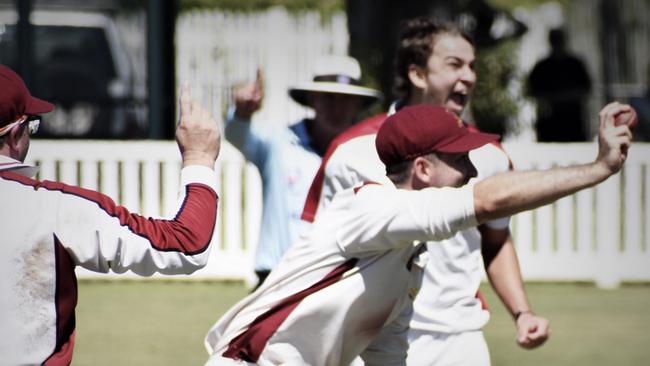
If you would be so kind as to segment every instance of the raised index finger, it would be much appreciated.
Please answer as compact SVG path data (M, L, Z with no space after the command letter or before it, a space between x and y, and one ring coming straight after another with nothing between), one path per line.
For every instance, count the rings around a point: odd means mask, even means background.
M263 90L264 84L264 79L263 72L261 67L258 67L256 72L256 76L255 85L257 89L262 90Z
M191 89L189 83L183 83L181 87L179 102L180 106L180 112L181 116L185 116L190 115L192 110L191 101Z

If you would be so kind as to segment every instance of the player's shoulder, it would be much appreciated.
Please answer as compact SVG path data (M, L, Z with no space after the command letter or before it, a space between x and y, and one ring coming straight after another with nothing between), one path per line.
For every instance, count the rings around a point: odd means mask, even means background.
M354 194L358 194L360 190L364 188L371 187L382 189L383 187L384 186L380 183L375 181L365 181L353 187L353 190Z
M330 148L334 148L355 138L370 135L375 135L387 117L387 113L382 113L363 120L350 127L337 136L331 143Z
M488 147L486 150L498 151L501 154L508 156L507 153L503 147L499 138L499 140L493 141L483 146ZM475 132L484 132L477 127L466 122L465 123L465 124L470 131Z
M494 141L471 151L469 156L481 174L481 170L492 171L491 175L496 172L501 172L509 170L512 170L512 163L510 158L500 141ZM475 126L471 125L467 125L470 130L478 132L483 132Z
M338 146L332 153L324 164L325 173L328 178L337 177L334 179L341 179L341 177L355 177L354 180L361 179L371 179L376 180L378 176L383 176L385 173L383 164L379 158L375 146L376 134L369 134L356 137Z
M374 140L377 132L388 115L384 113L361 121L340 134L330 143L322 164L328 168L340 164L347 165L350 160L359 161L367 161L374 162L374 156L376 152L374 144Z

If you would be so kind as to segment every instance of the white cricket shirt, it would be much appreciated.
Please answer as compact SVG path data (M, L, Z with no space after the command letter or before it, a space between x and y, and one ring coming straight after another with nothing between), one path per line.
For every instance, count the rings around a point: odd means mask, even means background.
M347 365L359 354L368 364L403 364L408 346L406 337L412 302L419 289L423 268L428 257L423 241L447 239L459 230L475 225L472 188L430 188L414 191L396 189L393 185L368 184L363 186L343 191L336 195L327 210L323 211L309 233L292 246L280 263L258 290L238 303L217 322L206 337L206 347L213 356L209 364L219 365L252 363L262 365Z
M175 217L168 220L154 220L130 213L123 207L118 206L108 197L97 192L50 181L40 181L18 174L30 171L25 165L0 155L0 294L0 364L13 365L39 364L50 365L68 365L72 357L75 335L75 322L74 311L77 300L77 285L74 267L80 266L93 271L122 273L130 270L141 275L150 275L156 272L171 274L188 274L206 265L215 225L218 200L215 187L216 173L207 167L193 166L184 168L181 173L182 203Z
M481 238L477 229L473 227L458 233L452 237L439 243L428 243L430 255L430 263L426 267L420 294L415 301L413 319L410 327L449 333L481 329L489 319L489 313L481 300L477 295L483 271L483 265L481 253ZM379 158L375 146L376 134L388 114L381 114L358 123L337 137L330 146L310 190L302 216L307 221L311 221L326 209L337 191L355 186L364 181L373 181L384 182L388 180L385 174L385 167ZM470 181L470 185L484 178L509 169L511 161L498 144L488 144L470 152L470 158L477 170L478 176ZM504 228L508 226L509 218L487 222L492 228Z

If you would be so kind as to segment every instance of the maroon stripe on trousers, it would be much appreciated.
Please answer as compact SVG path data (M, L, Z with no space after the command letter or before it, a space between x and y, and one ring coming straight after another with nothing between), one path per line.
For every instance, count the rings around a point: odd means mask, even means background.
M330 144L318 170L313 180L309 189L301 217L303 221L313 222L315 219L320 200L324 182L326 165L337 148L344 143L354 138L367 135L376 134L382 124L387 117L386 112L369 118L360 122L349 128L336 137Z
M74 269L74 264L70 256L57 237L54 235L54 246L56 273L55 305L56 313L56 344L53 352L43 364L49 366L70 365L74 347L75 333L75 309L77 302L77 281Z
M353 257L337 267L328 274L322 279L308 288L286 298L267 311L256 318L251 324L247 330L233 339L230 343L228 349L221 355L228 358L250 362L256 362L272 336L285 320L300 303L307 296L338 282L342 278L344 273L355 267L358 259Z
M165 220L153 219L130 213L126 208L116 205L110 197L98 192L57 182L45 181L39 181L10 172L0 172L0 177L31 186L36 190L43 189L74 195L93 202L109 215L118 219L121 225L127 227L131 232L148 240L152 247L160 251L175 251L190 255L198 254L206 250L210 242L216 221L218 198L216 193L208 186L197 183L187 184L186 189L186 197L174 220Z

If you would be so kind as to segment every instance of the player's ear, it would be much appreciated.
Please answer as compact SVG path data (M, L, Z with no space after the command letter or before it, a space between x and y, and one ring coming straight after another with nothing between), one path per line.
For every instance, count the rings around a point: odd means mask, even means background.
M420 185L415 182L418 182L424 186L429 186L429 183L432 179L432 174L434 173L432 163L430 160L423 156L414 158L412 166L412 179L415 186Z
M410 64L408 68L408 77L410 82L415 88L423 90L427 88L426 77L426 70L419 66L414 64Z
M2 143L0 143L0 148L7 152L11 158L18 160L23 161L27 153L27 150L29 146L29 134L27 124L23 123L10 129L6 135L2 136Z
M27 123L22 124L11 128L5 136L5 143L12 149L18 146L18 145L25 134L28 134Z

